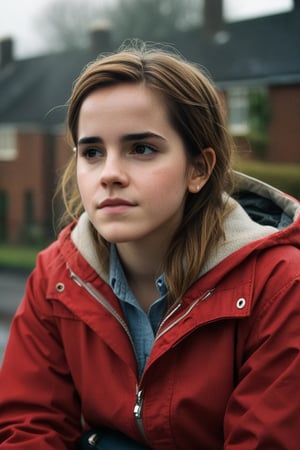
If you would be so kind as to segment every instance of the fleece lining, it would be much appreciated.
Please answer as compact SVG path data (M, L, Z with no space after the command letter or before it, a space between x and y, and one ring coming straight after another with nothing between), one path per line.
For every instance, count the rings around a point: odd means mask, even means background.
M232 198L224 196L224 201L226 201L230 212L227 216L224 222L224 227L225 239L219 242L215 249L208 255L207 260L201 272L200 276L202 276L231 254L237 251L251 242L264 238L269 235L278 232L277 228L271 226L261 225L252 220L248 214L238 202ZM272 200L286 214L293 220L300 214L300 206L296 200L284 195L281 191L265 183L240 173L236 173L236 177L240 191L250 191L263 197ZM72 233L72 239L75 245L86 260L105 281L109 281L100 264L90 222L86 212L84 212L79 219L77 224Z

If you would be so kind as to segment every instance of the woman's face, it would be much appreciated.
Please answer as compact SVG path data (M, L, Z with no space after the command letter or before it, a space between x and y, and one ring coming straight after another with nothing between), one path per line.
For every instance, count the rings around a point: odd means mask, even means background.
M199 191L199 180L195 181L194 170L188 166L185 150L181 137L171 126L163 100L157 93L140 84L125 84L112 87L102 88L91 93L84 101L81 107L78 126L78 137L77 180L84 207L97 231L108 241L116 243L141 242L148 242L152 245L158 245L162 242L169 242L182 219L186 195L189 189L194 191L196 182Z

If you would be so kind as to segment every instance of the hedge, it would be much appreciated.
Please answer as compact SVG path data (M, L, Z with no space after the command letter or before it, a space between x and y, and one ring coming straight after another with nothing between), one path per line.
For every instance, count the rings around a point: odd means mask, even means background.
M235 165L235 169L245 173L246 174L252 176L276 187L300 200L300 164L278 164L248 161L238 161Z
M35 265L36 261L36 257L38 252L41 248L40 247L12 245L8 244L2 243L0 245L0 269L14 269L23 270L28 272L32 270Z

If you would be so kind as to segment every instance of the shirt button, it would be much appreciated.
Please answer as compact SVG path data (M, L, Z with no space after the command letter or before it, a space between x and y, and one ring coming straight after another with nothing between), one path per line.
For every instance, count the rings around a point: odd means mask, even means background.
M60 282L56 284L56 291L59 292L63 292L65 288L64 283Z
M239 298L236 303L236 307L239 309L243 309L246 305L246 301L245 298Z

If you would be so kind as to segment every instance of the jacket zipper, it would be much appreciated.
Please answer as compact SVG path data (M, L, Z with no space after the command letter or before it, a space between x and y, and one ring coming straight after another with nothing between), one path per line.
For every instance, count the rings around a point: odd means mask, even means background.
M189 307L186 311L162 330L161 330L163 326L170 317L180 308L181 304L180 302L165 318L161 323L158 330L155 340L156 341L167 332L176 325L191 312L194 307L200 302L204 302L207 298L211 296L215 289L211 289L211 290L206 291L202 296L197 298Z
M148 443L148 439L146 435L143 423L142 416L143 396L143 392L137 385L136 399L136 403L134 407L133 414L138 428L140 433L144 439L146 443Z
M137 358L133 341L128 327L122 318L115 310L108 301L95 290L91 284L84 281L68 267L70 273L71 279L93 296L101 305L113 315L125 331L132 345L133 350ZM170 311L170 312L163 320L160 325L154 342L156 341L189 314L190 312L199 302L204 301L213 293L214 289L209 290L203 295L195 300L185 313L180 316L165 328L161 332L160 330L175 312L181 307L182 303L178 303L176 307ZM143 399L143 391L138 384L136 388L136 402L133 410L133 414L138 428L144 440L148 443L148 439L145 432L142 415Z
M122 327L126 333L131 343L134 352L137 360L137 356L135 350L134 344L128 327L126 323L122 318L107 300L89 283L84 282L81 278L68 267L70 274L71 279L77 284L84 289L93 297L108 311L109 311Z
M211 296L215 289L212 289L207 291L200 297L195 300L185 313L180 316L170 324L161 331L160 330L164 325L177 310L181 307L182 303L178 303L176 307L170 311L170 312L164 319L161 323L159 328L158 333L154 341L156 341L163 335L173 327L181 320L188 315L193 308L200 302L204 301ZM145 441L148 442L148 441L143 424L143 419L142 415L143 409L143 390L139 387L142 385L137 385L136 394L136 401L133 413L139 430Z
M99 301L102 306L111 313L124 329L130 341L137 360L137 357L133 341L128 327L125 322L122 318L115 310L111 305L98 291L94 289L92 285L83 281L77 274L72 271L70 267L68 267L70 274L71 279L78 285L83 288L98 301ZM142 421L142 406L143 400L142 393L137 384L136 391L136 402L133 413L137 426L142 436L147 443L148 441L147 436L146 436Z
M143 398L143 391L144 390L140 389L140 385L137 385L136 390L136 401L133 412L134 417L138 428L146 443L148 441L143 424L142 414ZM161 324L159 328L179 309L181 305L181 303L179 303L164 319L161 323Z

